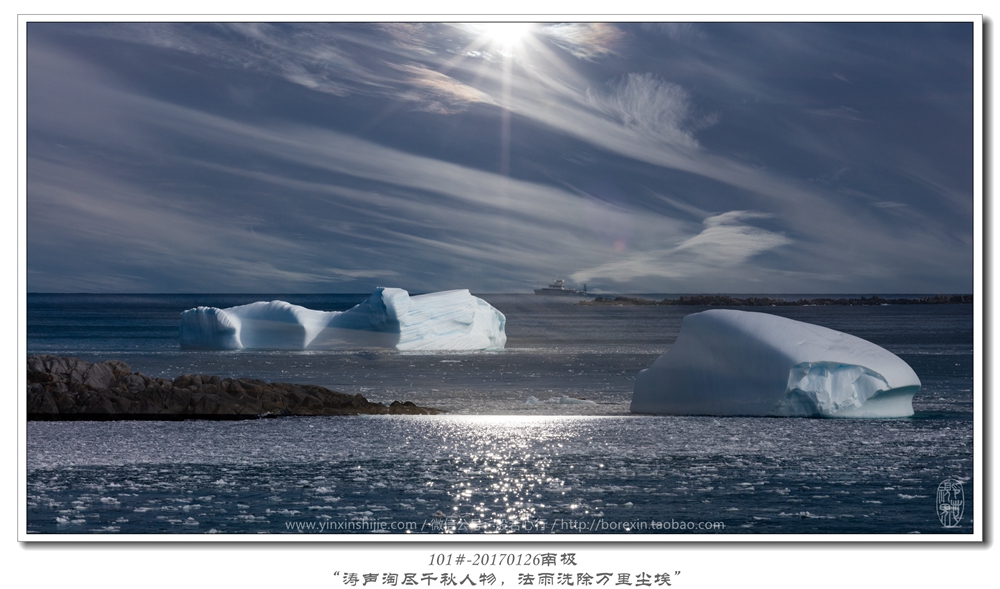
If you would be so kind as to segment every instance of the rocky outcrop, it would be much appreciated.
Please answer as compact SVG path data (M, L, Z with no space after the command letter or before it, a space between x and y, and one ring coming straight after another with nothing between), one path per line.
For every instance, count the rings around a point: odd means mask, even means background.
M412 403L395 401L390 405L370 402L361 395L347 395L318 386L268 382L249 378L235 379L204 375L182 375L172 380L151 377L131 370L126 363L116 360L93 363L70 357L40 355L27 357L27 411L29 420L111 420L246 419L263 417L377 414L438 414L441 410L419 407Z

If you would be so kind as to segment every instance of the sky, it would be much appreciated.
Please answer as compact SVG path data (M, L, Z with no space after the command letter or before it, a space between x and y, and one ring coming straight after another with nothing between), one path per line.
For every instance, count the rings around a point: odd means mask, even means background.
M380 285L418 292L465 288L476 292L529 292L557 277L597 293L965 293L973 291L973 32L972 23L546 23L533 25L434 23L33 23L27 25L27 287L29 292L368 292Z

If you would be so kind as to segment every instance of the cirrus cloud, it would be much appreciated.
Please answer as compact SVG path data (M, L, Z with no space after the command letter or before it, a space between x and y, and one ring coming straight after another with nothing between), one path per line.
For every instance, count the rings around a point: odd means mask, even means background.
M677 278L694 277L715 273L722 269L739 267L753 257L769 250L791 244L792 240L782 234L755 227L744 222L749 220L770 218L774 215L759 212L736 210L704 218L702 231L671 248L631 253L622 259L574 273L572 279L581 282L603 279L624 283L646 277Z

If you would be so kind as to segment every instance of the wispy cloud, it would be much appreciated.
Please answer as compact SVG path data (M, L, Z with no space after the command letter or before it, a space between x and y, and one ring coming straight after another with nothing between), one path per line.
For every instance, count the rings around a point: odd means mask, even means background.
M602 23L567 23L545 26L542 32L552 39L555 44L564 49L576 57L585 60L592 60L614 54L616 45L623 40L623 32L612 24Z
M667 82L652 74L633 74L609 83L607 92L588 90L587 96L597 109L626 127L659 142L686 147L697 147L697 142L689 129L692 125L692 106L688 93L679 85Z
M817 109L810 109L806 112L817 116L834 118L851 121L860 122L864 122L867 120L862 117L862 113L856 109L842 105L837 107Z
M494 100L487 94L446 75L423 66L414 64L391 65L391 67L408 74L412 90L400 94L401 98L414 100L418 105L417 109L444 114L453 114L462 110L470 104L477 103L495 104Z
M662 34L676 41L688 41L702 39L706 36L703 30L697 25L693 23L667 22L659 23L643 23L641 26L642 30Z
M744 222L749 220L770 218L774 215L749 211L731 211L704 219L705 229L697 235L687 240L676 248L677 252L690 251L707 264L713 266L737 266L743 264L746 260L763 252L781 246L791 244L791 240L781 234L754 227Z
M293 124L250 124L132 93L105 80L100 84L80 84L73 100L111 105L88 120L57 104L37 109L34 132L49 135L130 137L128 155L143 161L155 160L188 178L211 178L213 186L143 184L127 177L114 161L78 154L59 160L58 152L32 154L30 186L34 259L52 262L68 253L58 245L73 242L80 253L97 247L127 250L111 268L85 259L75 261L78 269L119 274L126 267L160 267L141 290L189 290L208 281L211 290L311 290L323 285L405 275L409 286L426 289L441 288L441 274L474 277L485 289L514 281L529 287L533 279L567 267L580 267L610 251L606 244L592 240L593 225L587 215L588 199L570 192L403 151L333 131ZM258 165L223 164L158 148L167 143L197 145L200 152L224 154L229 161L267 162L263 172ZM51 82L82 69L72 57L61 54L50 62ZM644 234L671 232L671 221L637 217L635 227ZM36 274L34 289L54 288ZM47 76L36 76L36 84L45 84ZM300 179L304 169L313 180ZM101 150L117 149L108 143Z
M435 25L416 23L389 23L374 25L363 23L340 23L335 25L305 24L235 23L219 25L207 24L203 25L156 23L97 25L87 29L93 34L190 54L222 67L276 76L314 91L337 95L389 96L405 101L415 110L452 114L461 110L464 105L475 102L492 102L488 95L417 62L412 58L432 53L425 33ZM370 35L374 29L387 35L384 43L375 43Z
M320 283L331 284L353 278L335 272L321 273L302 263L309 248L305 244L268 232L252 232L214 216L187 213L170 206L170 201L143 186L69 164L31 158L29 178L33 210L28 224L34 234L31 257L41 266L67 264L76 268L69 275L103 276L105 281L135 273L128 269L158 267L157 278L133 276L124 281L144 290L188 290L208 287L212 290L244 289L263 284L297 286ZM102 251L116 251L114 256L93 255Z
M572 279L583 282L601 278L623 283L646 277L680 278L704 276L717 273L721 269L742 267L750 258L772 249L791 244L791 240L782 234L755 227L744 222L749 220L771 218L772 215L750 211L730 211L704 219L702 231L672 248L634 253L620 260L577 272L572 275Z
M674 279L713 290L729 278L770 280L774 288L824 280L852 284L944 284L966 279L972 231L972 189L961 132L966 100L960 91L910 92L927 60L906 54L923 46L843 35L841 29L805 26L579 24L540 26L514 54L485 53L469 30L448 24L126 24L74 26L44 23L29 35L29 188L32 284L135 289L192 288L215 279L235 289L257 290L282 281L310 290L334 283L360 289L374 280L398 280L426 290L472 283L478 288L516 289L557 271L591 283L650 289ZM884 118L880 93L904 94L910 109L935 125L889 130L912 111ZM510 177L500 173L501 120L509 120ZM961 52L944 45L939 77L961 68ZM591 188L610 179L624 195L616 200ZM123 57L128 47L143 55L143 67ZM843 85L848 76L880 86ZM883 84L873 71L895 75ZM899 76L884 54L901 63Z

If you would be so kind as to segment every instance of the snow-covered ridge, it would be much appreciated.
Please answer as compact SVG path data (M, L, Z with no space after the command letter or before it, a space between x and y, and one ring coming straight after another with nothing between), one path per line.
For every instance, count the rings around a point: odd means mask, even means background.
M866 340L830 329L768 314L728 310L711 310L686 316L679 337L671 348L637 376L631 406L632 412L683 415L752 415L850 417L905 417L913 414L912 398L922 385L911 367L894 354Z
M468 290L454 290L411 296L404 289L379 287L363 302L344 312L317 311L282 301L258 302L229 308L199 307L181 313L180 340L182 348L226 350L240 349L303 350L381 348L401 350L465 350L502 349L506 342L504 315L480 298L472 296Z

